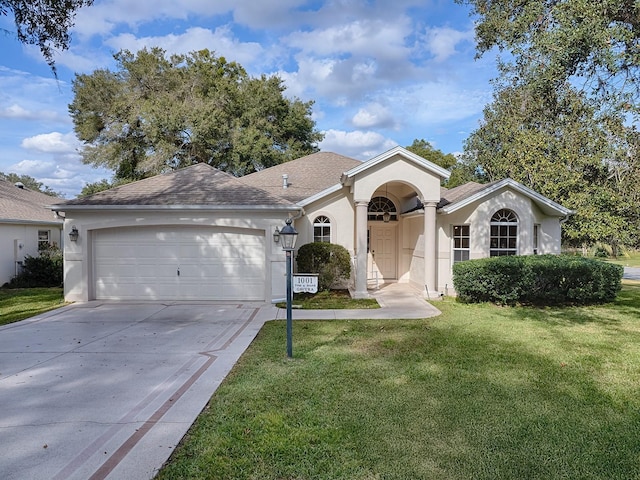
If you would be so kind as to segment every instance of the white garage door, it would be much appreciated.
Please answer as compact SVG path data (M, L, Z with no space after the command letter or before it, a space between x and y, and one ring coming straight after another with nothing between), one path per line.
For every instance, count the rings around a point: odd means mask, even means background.
M265 244L263 232L254 230L221 228L185 227L142 227L95 230L93 244L95 299L194 300L265 300Z

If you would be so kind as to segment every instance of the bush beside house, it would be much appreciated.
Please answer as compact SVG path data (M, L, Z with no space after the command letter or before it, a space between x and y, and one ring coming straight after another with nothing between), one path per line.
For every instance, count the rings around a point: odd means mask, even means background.
M569 256L541 255L539 256L507 256L472 260L456 263L453 267L453 282L459 299L466 302L491 302L507 305L512 305L518 303L540 305L579 304L592 304L613 301L621 287L623 270L621 266L581 257Z
M24 260L22 271L4 286L10 288L56 287L63 285L63 255L61 250L57 246L52 246L41 250L38 256L31 256L27 255Z
M343 283L349 279L351 271L351 260L348 251L341 245L322 242L316 242L303 245L298 249L296 260L299 272L318 274L318 287L319 291L323 291L338 287L339 283Z

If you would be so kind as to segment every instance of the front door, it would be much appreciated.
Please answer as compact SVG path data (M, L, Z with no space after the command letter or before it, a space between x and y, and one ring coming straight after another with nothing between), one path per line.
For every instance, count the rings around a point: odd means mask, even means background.
M395 225L383 224L379 225L371 225L370 230L370 249L371 273L370 277L387 280L393 280L397 279L397 273L396 260L397 256L396 241L396 230Z

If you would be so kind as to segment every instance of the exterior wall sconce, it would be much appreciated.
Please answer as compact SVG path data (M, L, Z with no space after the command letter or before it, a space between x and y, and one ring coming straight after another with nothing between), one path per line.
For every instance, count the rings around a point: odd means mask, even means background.
M273 239L274 243L279 243L280 237L280 231L278 227L276 227L274 232L273 235Z
M69 233L69 235L70 241L75 242L77 242L79 236L79 232L76 226L74 225Z

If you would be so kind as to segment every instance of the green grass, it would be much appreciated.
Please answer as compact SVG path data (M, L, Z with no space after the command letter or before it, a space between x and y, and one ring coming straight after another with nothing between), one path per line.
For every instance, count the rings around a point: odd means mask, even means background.
M640 267L640 251L629 251L626 255L618 257L614 259L605 259L610 262L618 264L623 266L632 267Z
M344 290L331 290L317 293L318 294L309 294L305 293L299 294L294 294L292 305L296 308L305 309L374 309L381 308L375 299L356 299L351 297L348 291ZM286 308L286 302L280 302L275 305L281 308Z
M0 289L0 325L4 325L40 314L64 305L63 293L62 288L31 288L27 289Z
M437 304L444 314L428 320L350 321L294 321L294 360L285 359L285 322L268 322L220 388L158 477L162 479L540 479L640 479L640 284L627 282L616 303L604 306L561 308L502 308L489 305L464 305L448 299Z

